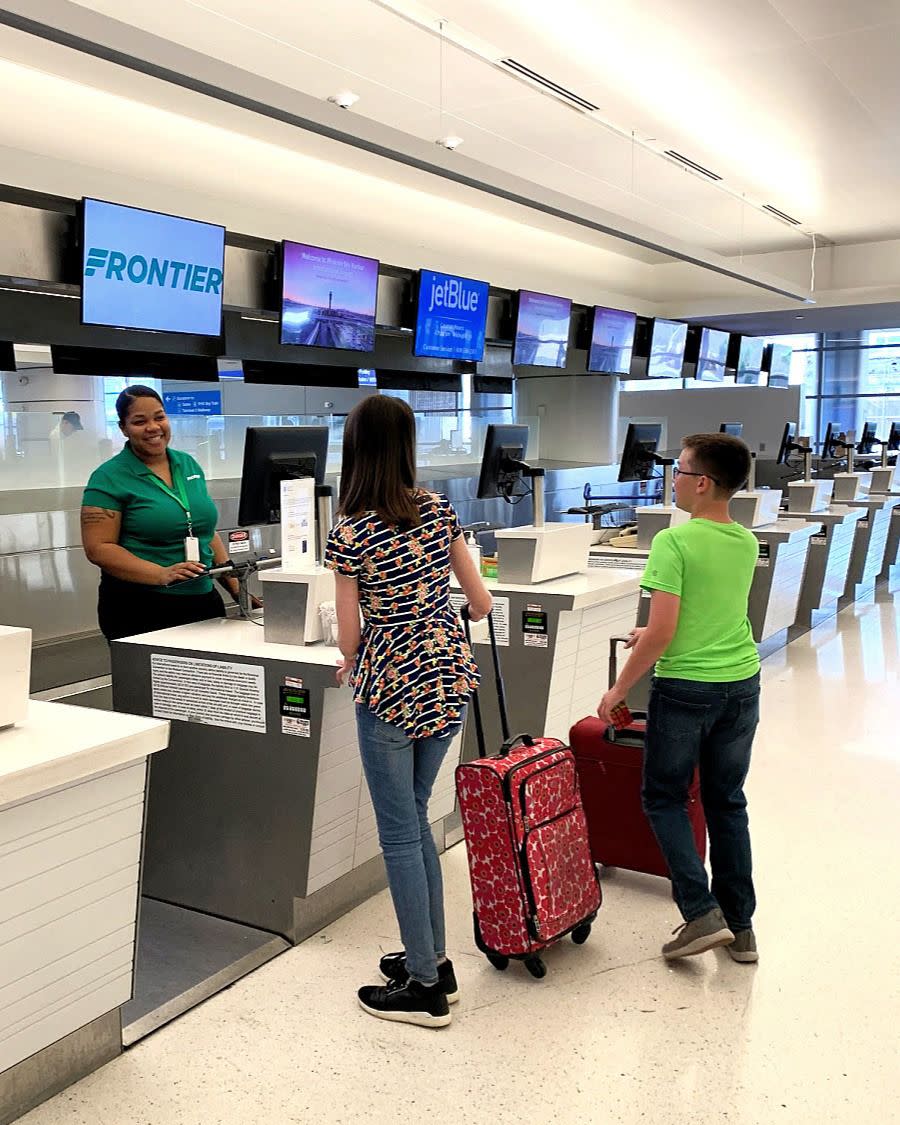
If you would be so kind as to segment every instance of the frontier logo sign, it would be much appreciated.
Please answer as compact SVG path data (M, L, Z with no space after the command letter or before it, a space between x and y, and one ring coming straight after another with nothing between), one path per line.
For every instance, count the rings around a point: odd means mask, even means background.
M93 248L88 251L85 263L84 277L93 277L99 272L105 276L106 280L127 281L137 285L148 284L194 292L220 294L223 280L223 271L212 266L148 257L138 254L130 257L120 251Z
M84 252L82 278L82 318L84 323L124 328L216 336L220 334L224 280L224 227L111 203L88 199L84 201Z

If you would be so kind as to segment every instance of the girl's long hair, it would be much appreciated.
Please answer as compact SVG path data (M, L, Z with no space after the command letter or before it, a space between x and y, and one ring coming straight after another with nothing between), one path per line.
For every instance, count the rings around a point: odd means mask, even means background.
M378 394L365 399L348 414L343 437L343 454L338 513L343 516L356 516L373 510L386 523L405 531L422 523L416 496L416 427L414 415L407 403L394 397Z

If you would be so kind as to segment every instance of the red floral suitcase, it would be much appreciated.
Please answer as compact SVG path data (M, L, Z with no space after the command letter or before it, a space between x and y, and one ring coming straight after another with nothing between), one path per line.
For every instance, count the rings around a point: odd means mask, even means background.
M669 878L668 867L642 807L641 785L645 735L645 721L637 720L622 731L612 731L595 716L582 720L573 727L569 735L577 766L589 832L590 846L594 861L608 867L618 867ZM689 792L688 809L698 854L706 859L706 824L700 794L699 778L696 773Z
M496 968L506 968L510 959L521 959L534 977L544 977L546 970L539 953L569 933L578 945L587 939L601 903L601 890L591 855L574 758L570 749L558 740L521 735L510 738L493 624L488 618L504 741L499 756L485 757L484 734L477 694L473 695L473 713L481 758L456 767L456 785L468 855L473 901L476 945Z

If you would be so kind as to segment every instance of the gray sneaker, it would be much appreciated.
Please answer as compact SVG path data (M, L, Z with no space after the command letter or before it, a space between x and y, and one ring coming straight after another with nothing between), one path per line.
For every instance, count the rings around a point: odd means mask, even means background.
M758 961L759 957L754 933L752 929L735 932L734 942L728 946L727 951L734 961L744 963L754 963Z
M677 935L674 940L665 944L662 949L663 956L668 960L699 954L723 945L729 945L735 940L735 936L729 928L720 909L714 908L702 916L684 924L673 931Z

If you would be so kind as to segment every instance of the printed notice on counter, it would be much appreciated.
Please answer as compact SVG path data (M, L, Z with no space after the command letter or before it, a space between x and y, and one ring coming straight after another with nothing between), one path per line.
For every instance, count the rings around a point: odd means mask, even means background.
M300 572L313 569L315 564L315 482L313 477L281 481L281 509L282 567L287 572Z
M178 720L266 734L265 675L263 666L153 653L151 658L152 712L155 718Z
M249 531L242 529L228 531L228 551L229 555L246 553L250 553L251 549L251 539Z
M508 647L510 642L510 630L509 626L510 610L510 597L503 597L493 596L493 610L492 610L496 640L498 647ZM489 637L486 619L472 625L472 639L475 644L489 644ZM451 591L449 600L458 613L467 600L461 592Z
M311 710L309 689L303 687L300 680L300 686L295 686L288 682L289 678L285 677L285 686L280 687L280 711L282 722L282 734L296 737L311 738Z

